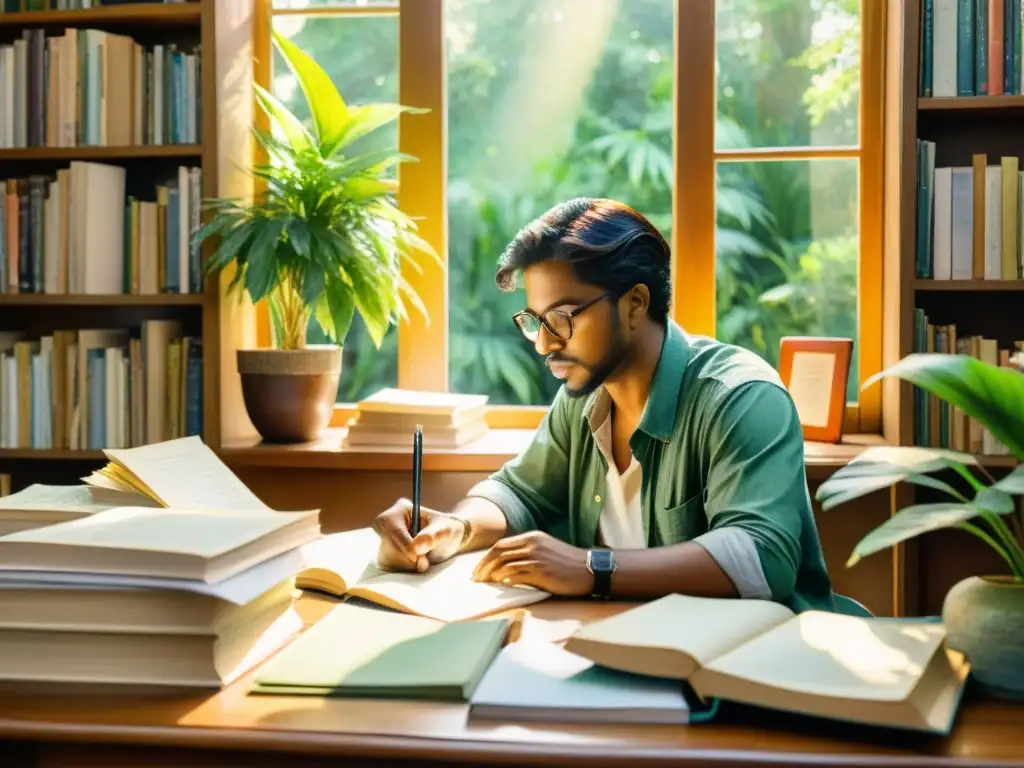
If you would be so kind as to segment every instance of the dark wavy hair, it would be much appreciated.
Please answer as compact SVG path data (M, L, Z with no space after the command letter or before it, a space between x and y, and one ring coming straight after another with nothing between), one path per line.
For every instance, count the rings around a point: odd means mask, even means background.
M648 315L664 325L668 315L671 292L671 261L669 245L649 220L631 207L613 200L589 198L576 198L558 204L520 230L499 258L496 283L505 292L515 290L517 273L532 265L551 259L561 260L570 264L578 280L610 291L617 298L638 284L646 284L650 293Z

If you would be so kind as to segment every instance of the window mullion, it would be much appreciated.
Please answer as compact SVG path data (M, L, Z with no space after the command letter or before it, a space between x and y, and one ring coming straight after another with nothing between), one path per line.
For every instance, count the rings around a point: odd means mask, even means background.
M688 331L696 334L715 335L715 227L716 223L715 184L715 61L716 55L715 0L676 0L675 17L675 62L674 183L672 238L672 318Z
M399 100L401 104L430 110L427 114L402 115L399 124L399 149L418 158L417 163L403 163L399 169L398 205L403 211L418 220L419 232L447 265L447 137L445 91L444 0L401 0L399 15ZM424 255L416 254L422 268L422 272L405 263L402 269L403 276L420 297L428 315L426 319L414 308L409 308L409 320L398 324L398 386L407 389L448 391L448 285L446 269Z

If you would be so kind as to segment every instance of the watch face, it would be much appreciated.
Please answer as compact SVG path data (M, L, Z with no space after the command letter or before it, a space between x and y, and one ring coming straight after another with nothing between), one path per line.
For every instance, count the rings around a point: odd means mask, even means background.
M602 572L609 571L613 569L614 558L612 552L605 550L593 550L591 553L591 568L596 572Z

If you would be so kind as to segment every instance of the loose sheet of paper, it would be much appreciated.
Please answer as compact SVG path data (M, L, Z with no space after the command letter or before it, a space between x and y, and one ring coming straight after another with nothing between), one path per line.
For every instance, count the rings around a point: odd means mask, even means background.
M128 470L144 483L165 506L184 509L247 510L265 510L270 508L246 487L199 437L192 436L129 449L108 449L105 453L110 459Z

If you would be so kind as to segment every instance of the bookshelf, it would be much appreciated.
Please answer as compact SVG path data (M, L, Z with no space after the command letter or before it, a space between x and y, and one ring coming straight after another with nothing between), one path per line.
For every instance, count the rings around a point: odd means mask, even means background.
M234 366L235 349L254 344L252 305L224 301L228 276L204 282L200 277L203 254L189 247L190 234L201 222L200 201L208 196L251 196L252 183L246 172L252 157L252 34L255 0L197 0L113 4L78 10L55 10L58 0L39 1L48 10L10 11L10 0L0 0L0 100L15 81L9 65L26 83L11 93L21 109L0 125L0 178L3 195L0 282L0 342L12 369L0 382L0 439L0 473L10 474L14 491L32 482L73 482L104 460L100 447L138 444L197 432L216 451L224 438L243 439L251 435ZM18 217L18 240L8 239L7 220L12 209ZM34 200L19 179L43 178ZM22 238L23 221L33 221L34 240ZM111 101L91 103L89 89L109 95ZM46 405L21 412L24 398ZM91 66L88 56L105 50ZM14 345L25 346L18 361Z
M950 61L956 61L957 48L928 42L926 31L948 40L950 19L936 18L935 8L955 9L962 4L916 0L898 0L887 7L886 71L885 244L883 365L888 366L921 348L920 327L922 310L931 328L953 327L956 340L976 335L988 340L988 351L1010 349L1024 337L1024 297L1022 185L1019 175L1008 206L1016 241L1002 262L1002 207L998 216L999 263L985 263L985 219L979 235L983 253L975 253L973 172L979 155L985 156L980 167L1002 167L1002 157L1015 158L1017 175L1024 170L1024 147L1018 138L1024 125L1024 100L1019 79L1004 82L1003 93L969 94L949 95ZM893 548L895 600L905 614L934 614L940 612L945 594L952 585L967 575L1005 571L987 550L960 531L936 531ZM925 178L930 182L927 261L921 261L919 206L921 195L920 139L932 143L933 168L971 169L970 231L963 231L963 209L954 234L952 189L940 193L939 214L949 205L949 237L936 275L934 171L925 163ZM883 380L883 435L891 445L933 444L931 432L922 440L914 387L895 379ZM977 450L976 444L954 442L951 446L973 452L982 470L998 478L1018 464L1014 457ZM946 498L931 489L902 484L892 490L893 510ZM1020 68L1021 34L1003 39L1003 53ZM929 51L941 49L948 61L931 63L932 92L925 91L925 63ZM970 1L975 13L991 6ZM1019 2L1015 17L1020 28ZM953 475L942 479L958 484ZM949 443L948 433L938 443Z

